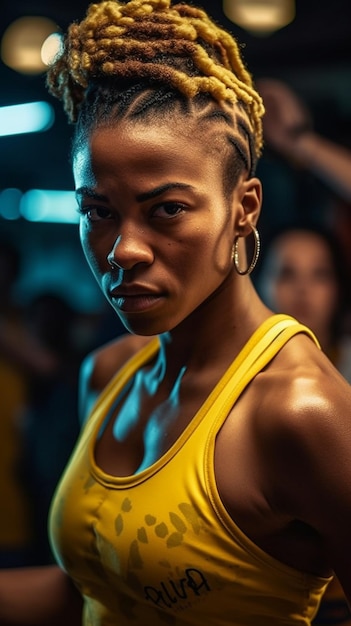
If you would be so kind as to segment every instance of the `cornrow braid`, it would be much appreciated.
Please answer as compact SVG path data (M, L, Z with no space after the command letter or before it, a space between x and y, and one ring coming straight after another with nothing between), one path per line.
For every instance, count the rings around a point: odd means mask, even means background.
M153 84L165 84L191 100L200 94L208 94L218 102L241 103L247 112L253 131L253 151L256 159L262 150L262 125L261 118L264 112L262 100L254 88L251 76L244 66L238 44L232 36L214 23L202 9L180 3L171 6L171 0L130 0L125 3L118 0L107 0L89 6L86 16L81 22L71 24L66 35L63 53L50 68L47 75L47 84L50 92L61 100L71 122L76 122L89 86L94 83L120 80L121 82L131 80L149 81L149 86Z

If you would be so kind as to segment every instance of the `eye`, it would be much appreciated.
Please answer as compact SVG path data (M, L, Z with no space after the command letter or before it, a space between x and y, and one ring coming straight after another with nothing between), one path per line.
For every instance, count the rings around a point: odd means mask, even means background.
M154 208L152 213L154 217L168 219L174 218L175 217L184 211L185 211L186 207L184 204L177 202L164 202L158 205Z
M296 273L295 269L289 266L284 266L282 267L281 267L277 275L277 280L281 283L288 283L294 281L296 278Z
M334 275L331 269L322 267L318 268L316 268L314 272L314 276L315 280L321 283L330 283L336 280Z
M78 213L82 216L87 218L91 222L95 222L112 218L111 212L104 207L100 206L93 206L82 206L78 207Z

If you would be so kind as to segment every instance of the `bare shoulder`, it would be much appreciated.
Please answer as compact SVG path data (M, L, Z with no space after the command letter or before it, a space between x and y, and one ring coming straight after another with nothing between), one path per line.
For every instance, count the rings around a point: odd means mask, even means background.
M290 427L309 428L312 420L318 421L327 415L331 418L331 410L336 418L339 410L343 415L346 408L350 412L351 387L349 384L325 355L307 336L302 334L294 337L285 345L262 374L258 378L257 393L262 401L261 408L275 420L283 426ZM309 414L309 420L303 419ZM264 386L264 394L260 393ZM316 425L313 421L312 426Z
M104 345L87 355L81 365L79 387L79 412L81 417L81 421L84 421L96 399L120 368L141 349L153 339L149 337L126 334Z
M257 403L256 426L270 437L266 439L286 453L291 453L295 444L299 448L293 451L302 455L303 451L316 455L322 452L325 459L327 448L336 444L350 431L351 415L351 387L325 355L321 352L307 336L301 334L294 337L287 343L257 380L255 399ZM351 441L348 436L350 446Z
M268 367L258 378L255 393L254 423L257 439L262 447L265 460L269 459L267 479L275 490L274 496L292 517L302 519L319 530L323 535L322 520L326 520L325 509L331 506L334 498L351 502L351 470L349 460L351 456L351 387L322 352L313 343L307 336L299 335L290 340ZM351 517L351 506L347 506Z
M351 600L351 567L350 563L351 545L351 387L325 356L306 336L299 335L291 339L256 381L251 426L255 433L255 451L259 466L260 484L272 511L277 511L288 520L297 520L309 527L318 538L323 551L325 561L337 574L347 594Z
M91 372L90 381L90 386L98 391L101 391L121 367L135 354L151 341L150 337L140 336L130 334L126 334L102 346L86 357L85 363L90 363Z

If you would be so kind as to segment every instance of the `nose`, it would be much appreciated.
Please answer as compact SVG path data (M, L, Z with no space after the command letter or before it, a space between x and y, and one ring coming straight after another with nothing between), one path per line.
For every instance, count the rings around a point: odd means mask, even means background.
M309 291L310 287L313 286L313 281L311 282L310 276L301 274L297 276L297 278L295 282L295 286L296 292L301 293L303 293Z
M118 235L111 250L107 256L107 261L112 268L126 270L130 270L136 265L141 263L150 265L153 260L153 254L151 248L146 242L142 232L134 234L130 231Z

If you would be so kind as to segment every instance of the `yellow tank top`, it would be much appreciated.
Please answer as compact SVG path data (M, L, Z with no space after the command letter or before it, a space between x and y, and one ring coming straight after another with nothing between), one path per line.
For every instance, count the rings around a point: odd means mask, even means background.
M126 364L101 395L84 429L54 498L50 519L50 530L52 545L58 561L74 580L84 596L84 626L179 626L286 626L310 624L329 579L316 577L296 570L269 556L244 535L227 513L217 491L214 473L214 449L216 435L240 393L294 334L303 332L315 339L311 332L291 318L279 315L270 318L255 332L174 445L154 465L132 476L120 478L108 475L97 466L94 459L94 446L101 426L109 410L125 386L140 368L153 358L160 347L156 338Z

